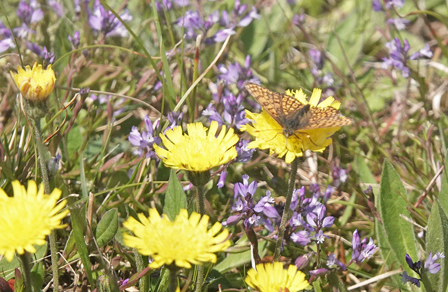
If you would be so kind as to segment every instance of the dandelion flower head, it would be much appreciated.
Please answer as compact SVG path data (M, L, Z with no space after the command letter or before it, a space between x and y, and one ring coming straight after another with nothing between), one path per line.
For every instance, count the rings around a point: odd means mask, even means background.
M181 125L165 132L165 135L160 135L165 149L154 145L155 151L159 158L164 162L166 166L177 169L183 169L194 172L203 172L209 170L214 167L222 165L234 159L237 155L237 151L235 145L239 139L232 128L226 131L226 125L222 126L221 132L217 136L218 124L216 121L212 121L210 128L207 134L207 128L200 123L191 123L187 125L188 134L183 134Z
M46 100L53 90L55 85L56 78L53 70L50 64L46 69L43 69L42 65L35 63L32 69L28 64L24 69L19 65L17 69L17 73L10 72L13 78L23 97L28 100L36 102L37 101L42 101Z
M280 262L273 262L275 263L259 264L256 266L256 270L251 269L247 272L246 283L251 287L256 289L260 292L276 292L283 291L296 292L304 289L310 285L305 279L305 274L302 272L297 270L296 266L292 265L291 264L287 270L283 269L283 264Z
M27 189L17 181L12 181L14 196L10 198L0 187L0 233L2 238L0 241L0 254L4 255L8 261L12 260L15 252L22 254L26 251L30 253L35 253L37 249L32 245L42 245L46 243L46 236L50 234L53 229L63 228L67 225L61 225L61 220L70 212L67 210L60 212L62 208L66 205L66 199L59 203L57 202L61 195L60 189L54 189L50 195L44 194L44 188L42 183L38 190L35 181L28 181L28 187Z
M163 265L170 265L174 263L177 267L191 268L191 264L197 265L206 262L216 263L217 259L216 252L220 252L226 250L231 244L227 238L229 234L226 228L221 232L222 226L218 221L208 230L209 217L205 215L201 217L200 214L193 212L189 217L187 209L182 209L176 219L172 222L165 216L161 217L156 209L149 209L149 218L142 214L138 214L139 222L131 216L127 221L123 223L124 227L132 231L134 235L124 234L124 244L135 249L141 254L151 256L154 260L149 266L152 268L157 268Z

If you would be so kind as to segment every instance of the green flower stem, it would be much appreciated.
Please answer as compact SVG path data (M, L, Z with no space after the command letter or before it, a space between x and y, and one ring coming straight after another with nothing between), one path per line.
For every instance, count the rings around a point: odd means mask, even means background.
M170 273L170 279L169 288L169 292L175 292L177 288L177 269L175 268L171 268L169 269Z
M24 254L18 256L22 269L22 273L24 278L25 287L24 291L26 292L35 291L33 280L31 276L31 268L30 264L29 255L26 251Z
M202 217L205 213L205 185L201 185L203 184L197 186L198 196L198 207L199 213L200 213ZM198 271L196 283L196 287L195 292L200 292L202 289L202 284L204 280L204 268L203 264L198 266Z
M283 239L287 221L288 221L290 210L291 201L294 188L296 175L298 167L299 158L296 157L291 164L291 170L286 199L286 200L279 230L274 255L274 262L279 260L280 256Z
M46 194L50 194L51 192L50 181L47 168L47 161L46 156L47 150L43 143L42 138L40 119L38 118L33 119L34 123L35 143L37 147L42 177L44 185L44 189ZM57 242L56 231L52 230L49 237L50 241L50 246L53 278L54 291L58 291L59 284L58 269L58 265Z

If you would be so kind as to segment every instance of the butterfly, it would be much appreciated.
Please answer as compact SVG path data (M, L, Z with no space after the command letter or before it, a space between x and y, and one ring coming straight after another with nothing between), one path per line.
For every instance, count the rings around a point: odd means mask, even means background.
M339 127L351 124L352 120L340 114L339 110L330 106L323 108L316 107L309 104L304 104L294 97L284 94L274 92L257 84L249 82L245 82L244 86L248 92L252 95L263 108L283 129L283 135L287 138L294 134L294 132L301 130L317 129L322 128Z

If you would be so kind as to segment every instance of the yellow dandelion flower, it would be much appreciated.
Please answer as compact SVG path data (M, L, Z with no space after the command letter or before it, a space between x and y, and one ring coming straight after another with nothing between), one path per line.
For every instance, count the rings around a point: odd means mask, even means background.
M69 212L68 210L59 212L66 204L66 200L56 204L61 195L60 189L54 189L50 195L44 194L44 187L42 183L38 190L35 181L28 181L28 187L27 189L17 181L12 181L14 196L9 198L2 188L0 188L0 232L1 236L0 245L0 254L5 256L8 261L12 260L15 252L22 254L26 251L30 253L35 253L37 249L32 245L42 245L46 243L45 238L54 229L64 228L67 225L60 225L61 221Z
M320 103L321 89L314 89L309 102L302 90L295 91L289 91L285 94L276 93L258 85L250 83L245 85L249 92L263 105L263 110L259 115L246 110L246 117L252 120L253 126L247 124L241 127L241 131L246 131L257 139L248 144L249 148L269 149L271 154L275 153L280 157L285 156L285 162L290 163L297 157L302 157L305 150L310 150L316 152L321 152L333 141L329 137L341 128L341 126L351 124L352 120L343 116L339 112L340 102L336 101L333 97L329 97Z
M213 120L207 134L207 128L200 123L191 123L187 125L188 134L183 134L181 126L166 131L165 135L160 135L163 144L166 149L154 145L155 152L158 156L168 167L178 169L183 169L194 172L203 172L209 170L214 167L222 165L232 160L237 156L237 152L235 146L239 139L232 129L226 132L226 125L222 126L220 133L216 136L218 128L218 123Z
M296 292L304 289L310 285L305 279L305 274L302 272L297 270L297 267L293 265L289 266L288 270L283 269L283 264L280 262L273 262L275 263L259 264L256 266L256 270L250 269L247 273L245 281L250 287L254 288L260 292L276 292L283 291Z
M141 254L151 256L154 260L149 266L152 268L157 268L163 265L170 265L174 263L177 267L191 268L191 264L197 265L206 262L216 263L217 259L215 253L226 250L231 244L227 239L229 232L225 229L221 232L222 226L219 222L215 223L211 228L207 230L209 219L207 215L201 216L197 213L193 212L189 217L186 209L182 209L176 219L172 222L165 216L161 217L156 209L149 209L149 218L142 214L138 214L139 222L131 216L127 221L123 223L123 226L132 231L135 235L124 234L124 244L135 249Z
M13 78L23 97L27 100L36 102L37 101L42 101L46 100L53 90L55 85L56 78L53 70L50 64L45 70L42 66L43 65L34 63L32 70L28 64L24 70L20 65L17 69L18 73L16 74L11 71L11 75Z

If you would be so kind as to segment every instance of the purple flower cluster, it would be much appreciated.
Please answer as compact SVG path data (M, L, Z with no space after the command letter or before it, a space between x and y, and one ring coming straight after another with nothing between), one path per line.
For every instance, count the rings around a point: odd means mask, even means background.
M89 18L89 23L93 30L97 32L102 32L106 36L111 36L126 37L128 34L128 32L124 25L119 21L111 11L105 9L99 0L95 0L92 11L88 10ZM132 15L130 15L127 9L119 16L123 21L128 22L132 20Z
M112 96L111 95L101 94L97 95L95 94L91 94L90 96L91 100L98 103L98 105L105 104L106 104L112 100ZM122 106L121 105L126 101L125 98L119 98L119 99L113 102L113 108L119 108L115 110L112 115L114 117L124 112L125 112L125 108Z
M260 82L259 78L255 76L250 68L251 66L251 59L250 55L247 55L245 61L244 68L237 62L233 64L226 66L222 64L218 64L218 70L220 74L218 77L218 81L222 81L228 86L232 84L236 84L237 88L241 90L244 88L244 82L249 81L254 83L258 83Z
M146 131L139 132L137 127L133 126L128 137L129 142L134 146L139 148L134 151L135 156L136 155L142 156L146 152L146 158L158 159L153 148L153 144L159 145L161 143L161 139L157 136L154 136L156 130L159 126L160 120L158 120L153 124L147 115L144 120Z
M347 181L348 177L348 171L338 166L333 166L331 170L331 174L333 181L332 185L337 188Z
M401 71L402 76L406 78L409 77L411 72L406 63L410 60L414 60L425 57L427 58L431 58L433 54L430 50L429 46L427 43L424 48L408 57L408 53L410 48L409 42L405 39L402 44L398 37L384 45L389 51L389 58L383 58L383 67L386 68L392 67L397 69Z
M337 269L338 270L346 271L347 268L345 264L338 260L334 254L328 254L326 264L328 268L321 268L314 270L309 271L311 277L310 277L309 281L310 283L314 281L317 277L322 276L328 274L333 270Z
M290 238L293 242L305 246L313 241L321 245L327 237L324 234L322 229L331 227L334 222L334 216L326 216L326 209L325 204L334 189L329 186L324 194L322 195L318 186L310 187L312 198L305 197L305 188L298 189L294 190L291 205L291 210L294 211L289 223L291 232Z
M187 0L163 0L160 2L161 1L156 1L155 3L157 11L162 12L160 11L166 10L170 10L176 7L184 7L189 5L189 1Z
M227 226L236 225L239 221L243 220L243 224L246 229L249 229L255 226L263 225L268 230L272 232L274 229L271 219L278 219L281 217L274 206L274 201L269 191L266 192L266 196L262 197L257 203L254 202L253 197L257 189L257 182L254 181L249 184L249 175L243 175L243 183L236 183L234 186L234 203L232 207L232 212L236 214L229 216L223 225Z
M311 48L309 51L309 55L310 59L312 62L311 72L312 74L315 78L317 84L322 86L329 87L333 85L334 84L334 80L331 74L329 73L324 74L322 70L324 66L325 62L324 58L322 57L322 53L318 50Z
M384 9L382 4L381 5L381 0L373 0L372 3L372 7L374 11L381 12L385 9L387 10L400 8L404 6L404 0L383 0L384 4ZM410 22L409 20L400 17L396 18L390 18L385 22L394 25L397 30L404 30L406 27Z
M224 109L221 116L215 108L214 104L210 103L206 109L202 112L203 116L208 116L210 121L217 121L221 125L226 124L230 127L236 126L238 129L250 121L245 118L245 113L244 108L242 104L243 98L241 94L236 97L228 90L224 88L224 93L221 99Z
M440 263L437 263L434 261L445 258L444 254L439 252L435 253L433 257L432 252L430 252L426 261L422 268L422 261L413 262L410 256L406 253L405 258L406 262L411 269L418 274L420 278L422 277L423 273L428 272L432 274L438 273L441 267ZM410 282L420 288L420 281L421 279L415 278L411 276L405 271L403 271L402 275L402 282L405 283Z
M213 36L204 39L207 44L223 42L229 35L235 35L235 27L245 27L251 23L253 19L258 19L259 16L254 6L250 11L245 4L241 5L240 1L236 0L235 3L234 9L229 13L225 10L220 13L219 11L215 11L206 18L201 17L198 11L188 10L185 14L176 21L176 24L184 28L187 39L195 39L200 34L206 36L211 27L216 24L222 28Z
M353 233L352 244L352 250L353 248L352 258L351 262L355 262L358 263L363 262L366 258L370 258L376 251L377 247L373 242L372 237L367 244L367 238L365 238L361 241L357 230Z
M212 83L209 85L214 102L209 104L202 114L210 119L210 121L216 121L221 125L226 124L231 127L239 128L249 122L249 120L245 118L245 113L243 103L244 99L242 94L234 95L230 89L231 84L236 84L236 85L240 91L244 88L244 82L248 80L252 82L259 83L259 79L252 74L250 56L248 55L245 60L245 64L243 68L239 63L230 64L227 68L224 64L218 64L218 69L221 74L217 77L221 88L219 90L217 84Z

